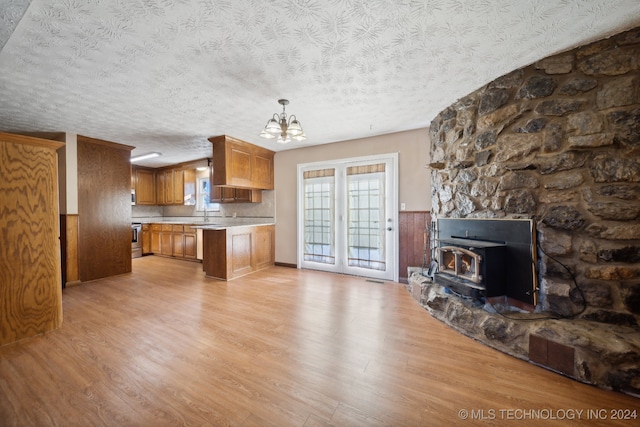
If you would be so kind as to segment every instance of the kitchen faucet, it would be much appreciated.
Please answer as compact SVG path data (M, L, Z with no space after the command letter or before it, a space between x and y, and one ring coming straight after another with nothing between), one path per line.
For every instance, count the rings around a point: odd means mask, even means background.
M207 207L209 199L208 194L202 194L202 198L204 215L204 222L208 222L209 220L207 216L207 211L208 213Z

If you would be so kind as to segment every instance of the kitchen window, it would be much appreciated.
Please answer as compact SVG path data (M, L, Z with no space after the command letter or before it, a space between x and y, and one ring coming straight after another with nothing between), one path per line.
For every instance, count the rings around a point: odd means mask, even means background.
M196 211L220 211L220 203L210 203L210 192L211 188L209 178L207 177L198 179Z

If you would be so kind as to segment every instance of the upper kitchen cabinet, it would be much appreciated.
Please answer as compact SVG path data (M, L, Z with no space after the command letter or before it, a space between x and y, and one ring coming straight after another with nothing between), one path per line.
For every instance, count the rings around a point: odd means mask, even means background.
M156 175L155 170L141 167L134 167L132 171L132 179L136 196L136 204L141 205L156 205Z
M262 203L262 190L246 189L229 187L219 186L213 186L211 191L210 200L211 203Z
M156 171L156 204L161 205L195 205L196 199L196 178L194 169L183 169L180 167L169 167L171 168L161 169Z
M208 138L213 145L213 169L211 179L213 186L222 186L238 188L265 190L274 190L274 152L269 150L225 135Z
M165 181L167 185L166 191L166 197L165 201L169 204L182 205L184 202L184 170L174 169L167 171L167 178Z

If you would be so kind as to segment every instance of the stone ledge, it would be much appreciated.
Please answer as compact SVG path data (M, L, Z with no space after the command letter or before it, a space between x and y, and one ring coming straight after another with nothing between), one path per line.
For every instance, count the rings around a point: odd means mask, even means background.
M440 286L421 274L422 269L410 267L408 289L414 299L434 317L461 333L499 351L570 377L578 381L640 397L640 331L635 328L582 320L542 319L544 313L523 313L511 312L502 314L489 311L480 305L447 292Z

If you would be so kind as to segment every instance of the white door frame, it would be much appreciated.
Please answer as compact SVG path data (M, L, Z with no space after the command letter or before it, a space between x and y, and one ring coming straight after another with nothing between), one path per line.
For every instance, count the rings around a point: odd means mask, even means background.
M390 229L390 247L388 247L390 264L387 270L387 275L383 280L399 281L398 267L399 263L399 229L398 206L398 152L375 155L307 163L297 165L297 268L302 268L304 247L304 195L303 174L305 170L324 169L343 167L347 164L362 162L390 162L393 171L388 171L387 178L388 187L385 195L387 208L386 218L392 220L386 224ZM330 264L319 264L318 268L325 271L343 272L339 266L330 267ZM381 278L372 270L364 269L360 269L364 277Z

